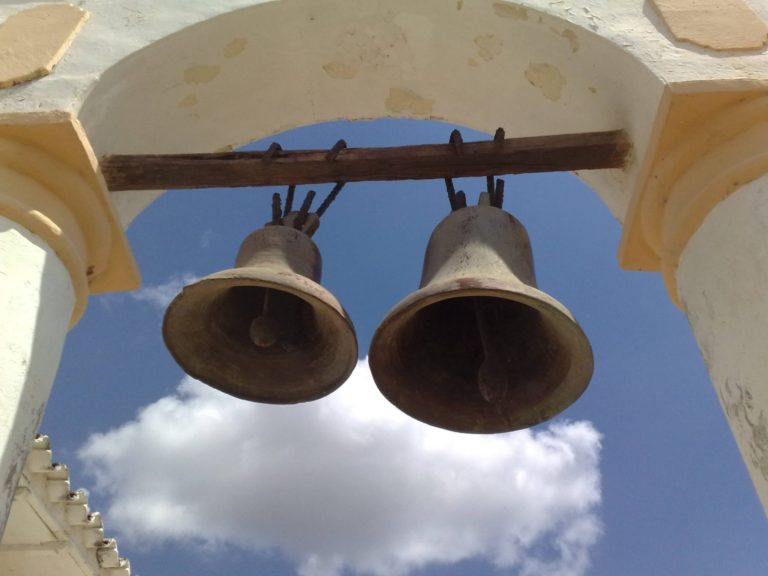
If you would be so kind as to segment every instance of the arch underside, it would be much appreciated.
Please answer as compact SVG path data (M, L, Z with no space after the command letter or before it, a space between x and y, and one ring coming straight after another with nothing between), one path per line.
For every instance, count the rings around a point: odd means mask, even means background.
M501 125L509 137L624 129L635 146L635 159L649 141L664 88L663 83L627 52L592 31L522 5L494 1L448 2L444 0L340 3L332 0L284 0L259 4L218 16L169 35L125 58L101 75L78 113L97 154L206 152L230 149L294 127L341 119L355 120L391 117L443 120L491 133ZM625 170L596 171L584 176L619 220L623 218L640 164L636 161ZM112 194L125 225L156 196L158 192L129 192Z

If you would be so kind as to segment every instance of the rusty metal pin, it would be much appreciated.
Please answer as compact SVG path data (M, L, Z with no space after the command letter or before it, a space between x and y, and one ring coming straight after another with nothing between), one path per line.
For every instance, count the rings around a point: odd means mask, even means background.
M450 206L453 212L459 208L457 200L456 192L452 178L445 178L445 183L448 197Z
M269 147L262 157L262 161L267 164L271 163L274 158L277 154L282 148L280 144L274 141Z
M463 139L458 129L454 129L450 134L449 143L452 145L454 153L459 156L463 155L462 145L463 143Z
M493 205L495 193L494 176L489 174L486 178L486 183L487 191L489 195L491 201L491 205Z
M503 208L505 181L501 179L497 179L496 182L494 201L492 205L498 208Z
M282 212L281 207L281 198L279 193L274 193L272 196L272 217L271 224L276 225L282 224L282 220L281 216Z
M292 210L296 186L297 185L293 184L288 187L285 206L283 217L287 216Z
M346 141L340 138L329 151L326 157L326 161L332 161L336 159L341 151L347 147Z
M310 190L307 194L302 204L294 222L294 228L301 230L307 220L307 216L312 203L316 194L315 190Z
M320 217L324 214L333 201L334 201L345 184L344 182L337 182L334 187L318 208L316 212L317 216Z

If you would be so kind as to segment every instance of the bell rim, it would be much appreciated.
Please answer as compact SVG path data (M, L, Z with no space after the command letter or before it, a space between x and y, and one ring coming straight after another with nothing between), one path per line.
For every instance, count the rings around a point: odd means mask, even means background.
M247 268L233 268L220 271L207 275L184 287L179 295L191 287L209 281L223 281L234 280L262 282L266 284L253 284L257 286L278 289L285 291L300 297L309 293L321 303L331 305L334 309L345 317L347 321L351 324L350 318L346 311L337 298L321 284L308 277L293 273L277 272L271 272L264 270L255 270ZM283 290L284 286L291 289Z
M358 361L359 345L356 332L350 316L335 296L323 286L310 278L300 275L260 270L233 268L220 271L203 277L183 288L167 307L162 324L162 336L167 349L175 361L187 375L231 396L244 400L268 404L280 405L295 404L317 400L331 394L347 381ZM221 290L241 286L249 286L274 289L291 294L314 306L318 306L336 314L343 324L337 332L339 339L346 334L350 340L339 347L340 350L350 349L343 372L329 384L317 389L317 394L307 394L286 399L277 399L269 395L247 394L213 383L209 377L194 369L190 369L180 361L180 355L170 334L179 306L184 306L184 301L209 283L217 283Z
M385 398L400 410L421 422L454 432L467 433L503 433L527 428L551 420L578 400L586 390L594 373L594 356L591 344L584 331L569 310L555 298L536 288L523 284L510 288L508 279L476 276L432 283L411 293L392 308L377 328L371 340L369 351L369 366L377 387ZM380 383L388 380L380 377L386 369L381 366L392 363L393 347L383 345L389 335L400 328L419 311L430 305L447 300L476 296L491 296L528 305L540 311L554 312L559 320L558 324L566 329L572 337L568 339L576 345L570 356L578 362L571 362L567 375L556 389L559 401L547 404L549 415L542 418L536 417L510 428L504 427L476 430L453 426L439 419L426 419L391 400L398 386Z

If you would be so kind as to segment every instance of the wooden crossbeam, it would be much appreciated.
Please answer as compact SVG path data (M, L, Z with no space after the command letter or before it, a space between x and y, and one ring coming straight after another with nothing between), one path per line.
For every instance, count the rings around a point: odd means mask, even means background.
M345 148L337 145L331 150L283 150L274 144L268 151L153 155L112 155L101 158L100 166L110 191L289 185L341 182L437 179L541 172L620 168L625 165L631 147L623 131L587 133L501 139L464 143L458 138L447 144L373 148Z

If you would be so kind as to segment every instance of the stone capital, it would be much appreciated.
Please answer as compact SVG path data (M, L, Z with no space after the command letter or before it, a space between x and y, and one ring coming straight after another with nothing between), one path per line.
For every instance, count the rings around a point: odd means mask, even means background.
M126 238L111 204L107 189L98 169L98 163L76 118L69 114L56 112L40 114L14 114L0 115L0 214L20 224L46 241L53 249L69 271L75 291L76 300L70 326L74 325L84 312L89 294L136 289L140 283L138 270Z
M768 87L755 86L750 89L699 92L689 86L686 91L676 92L672 86L666 97L665 112L654 137L656 141L655 152L646 164L627 213L619 255L620 264L628 269L661 271L673 303L681 305L677 284L677 269L682 252L711 210L722 200L741 187L768 172Z

